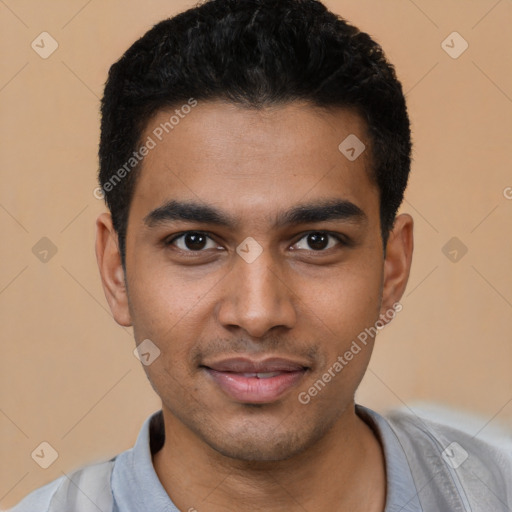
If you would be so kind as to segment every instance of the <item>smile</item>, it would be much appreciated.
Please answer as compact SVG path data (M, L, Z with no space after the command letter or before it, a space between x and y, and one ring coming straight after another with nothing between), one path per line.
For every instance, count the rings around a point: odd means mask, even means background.
M263 404L277 401L293 388L297 386L303 378L308 368L301 363L288 360L275 358L258 362L242 358L226 359L218 362L203 366L203 368L212 380L215 385L219 387L222 392L230 398L240 403Z

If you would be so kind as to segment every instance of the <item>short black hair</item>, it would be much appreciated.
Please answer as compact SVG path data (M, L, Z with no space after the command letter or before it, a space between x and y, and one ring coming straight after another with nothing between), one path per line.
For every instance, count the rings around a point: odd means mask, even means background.
M340 107L352 109L362 117L367 125L372 166L370 175L379 188L381 231L385 246L408 181L411 156L411 136L405 98L394 68L387 60L380 45L369 36L330 11L318 0L210 0L171 18L160 22L134 43L110 69L101 104L101 132L99 150L99 179L118 237L124 266L128 215L140 165L137 151L143 143L141 139L149 121L158 111L194 101L221 100L256 109L299 101L326 108Z

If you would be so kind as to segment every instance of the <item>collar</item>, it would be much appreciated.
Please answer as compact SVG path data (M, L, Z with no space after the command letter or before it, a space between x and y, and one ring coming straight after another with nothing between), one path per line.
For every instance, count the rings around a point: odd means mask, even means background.
M114 511L135 512L142 510L150 510L154 512L179 512L165 491L154 469L152 457L164 444L165 436L163 414L160 409L145 420L133 448L117 456L112 476L112 487L115 505ZM387 493L385 512L422 512L411 470L403 449L396 435L385 418L370 409L356 405L356 414L372 428L383 448L386 465Z

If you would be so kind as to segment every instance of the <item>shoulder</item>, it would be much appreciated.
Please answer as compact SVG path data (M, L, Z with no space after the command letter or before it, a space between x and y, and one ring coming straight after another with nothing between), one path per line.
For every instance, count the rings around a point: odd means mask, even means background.
M108 512L112 511L112 497L110 479L115 459L82 467L68 475L63 476L30 493L15 506L6 512L63 512L76 509L86 511L90 510Z
M61 486L65 477L63 476L37 489L29 494L15 506L6 512L47 512L53 497L58 488Z
M479 436L480 432L484 428L477 429L472 433L460 426L450 425L401 411L395 411L385 416L395 432L414 438L419 442L422 439L428 439L433 447L439 447L444 450L452 443L460 444L461 448L471 451L472 455L480 459L492 459L498 456L498 463L502 462L507 466L512 465L512 434L494 438Z
M402 412L394 412L385 416L403 447L412 469L426 478L441 473L457 482L468 491L468 495L477 494L475 490L480 489L480 496L492 493L506 503L512 500L512 436L505 438L497 438L493 443L489 439L483 440L478 438L478 434L472 434L464 430Z

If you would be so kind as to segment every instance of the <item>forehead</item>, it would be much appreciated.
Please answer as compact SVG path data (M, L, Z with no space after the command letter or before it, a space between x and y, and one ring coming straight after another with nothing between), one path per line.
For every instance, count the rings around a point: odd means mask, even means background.
M273 211L278 211L318 199L341 199L353 202L370 216L378 210L378 191L369 176L371 163L366 126L362 119L352 111L340 109L328 111L302 103L296 103L257 110L218 101L198 103L194 108L181 110L179 106L172 109L159 111L149 122L141 139L143 143L151 140L152 147L143 160L133 199L130 217L142 218L151 210L172 200L189 200L236 211L240 215L269 220Z

